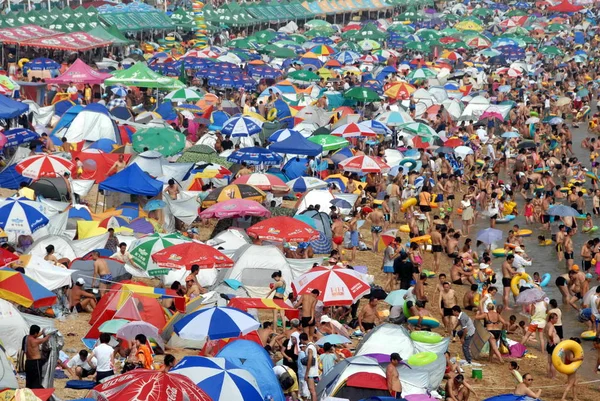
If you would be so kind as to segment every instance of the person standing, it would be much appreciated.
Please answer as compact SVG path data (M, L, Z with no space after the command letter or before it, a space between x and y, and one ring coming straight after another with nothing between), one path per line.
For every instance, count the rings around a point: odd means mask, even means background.
M362 333L366 333L374 328L375 328L376 323L380 320L378 315L377 310L378 299L373 297L369 299L369 303L362 308L358 316L358 324L360 329Z
M30 389L42 389L42 369L44 362L41 356L40 345L48 341L51 337L47 336L40 338L44 333L38 325L31 325L29 333L25 340L25 348L26 360L25 364L26 380L26 387Z
M547 341L546 349L548 356L548 377L552 379L556 378L556 371L553 365L552 360L552 354L557 345L560 341L559 337L556 330L555 325L558 321L558 315L555 313L549 313L547 318L547 322L544 331L544 335Z
M107 333L101 333L99 338L100 344L94 348L92 352L88 357L88 364L94 357L97 361L96 368L96 383L100 383L103 379L114 375L114 349L109 344L111 336Z
M305 334L312 336L315 334L315 316L317 301L320 291L316 289L313 289L310 294L303 294L300 300L294 307L298 308L302 305L301 319L301 323Z
M300 338L301 344L305 345L306 359L306 370L304 379L307 383L311 398L311 401L317 401L316 384L319 380L319 357L314 343L310 342L306 333L301 333Z
M450 282L444 282L442 285L442 290L439 296L439 312L442 317L442 320L447 333L449 336L452 332L455 325L454 322L454 318L453 307L458 304L458 300L455 292L450 286Z
M461 307L457 305L452 307L453 315L457 318L457 322L454 328L455 331L460 325L462 329L456 333L460 339L462 346L462 350L468 367L472 362L472 358L470 350L470 345L474 335L476 331L473 322L468 315L461 311Z
M92 279L92 286L93 288L95 283L97 275L98 276L100 296L103 297L106 292L113 281L113 277L111 273L105 260L100 258L100 255L98 251L92 251L92 259L94 262L94 271Z
M386 378L388 390L393 397L397 399L402 399L402 387L399 375L397 368L402 359L398 353L392 353L390 356L390 362L386 369Z

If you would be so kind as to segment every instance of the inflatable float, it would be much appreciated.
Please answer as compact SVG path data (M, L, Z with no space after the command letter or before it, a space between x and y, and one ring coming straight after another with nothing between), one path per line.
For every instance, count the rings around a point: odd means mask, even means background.
M573 353L573 359L583 358L584 354L582 346L578 343L572 340L564 340L557 345L552 353L552 364L558 372L569 375L576 372L581 365L583 361L577 361L567 364L564 361L564 356L565 352L570 351Z
M407 360L408 365L417 366L423 366L428 365L437 360L437 356L435 353L426 351L427 352L423 352L417 353L409 357Z
M430 328L436 328L440 326L440 322L436 319L432 317L428 316L427 317L423 317L421 321L421 326L424 326ZM418 323L419 317L417 316L413 316L408 318L408 323L416 326Z

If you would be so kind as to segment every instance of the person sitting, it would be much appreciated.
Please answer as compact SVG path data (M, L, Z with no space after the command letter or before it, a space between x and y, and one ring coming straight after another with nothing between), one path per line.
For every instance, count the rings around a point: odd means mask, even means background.
M137 349L136 354L138 361L138 367L145 369L152 369L153 365L153 360L151 348L147 340L146 336L142 334L138 334L135 338L135 342Z
M467 401L471 393L476 394L472 387L469 386L464 380L464 376L461 374L457 374L454 378L447 380L445 391L446 401Z
M88 360L88 350L80 350L79 353L68 361L67 366L68 371L71 376L76 376L80 380L87 377L92 376L95 374L97 364L97 360L94 356Z
M84 312L91 312L95 309L97 304L95 295L83 289L85 282L83 278L78 278L73 286L70 290L69 295L69 303L71 311L75 310L79 313Z

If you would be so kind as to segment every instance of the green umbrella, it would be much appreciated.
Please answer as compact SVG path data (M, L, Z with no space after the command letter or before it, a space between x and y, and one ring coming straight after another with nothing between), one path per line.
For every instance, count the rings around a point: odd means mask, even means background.
M130 253L132 262L139 268L147 271L148 274L152 276L167 274L170 269L160 269L152 260L151 255L168 247L190 241L190 239L178 233L170 234L160 234L156 233L136 240L132 245Z
M354 37L359 40L363 39L380 40L384 39L388 36L384 32L380 31L375 24L369 23L356 32Z
M528 14L524 11L519 9L514 9L509 11L503 16L507 17L520 16L524 16Z
M486 57L494 57L502 54L503 53L499 51L494 49L489 48L484 50L480 51L482 52L477 53Z
M430 78L434 78L438 75L432 70L427 68L420 68L410 72L407 76L407 79L412 80L426 79Z
M557 47L553 46L542 46L538 51L543 54L549 56L564 56L564 52Z
M508 35L526 36L529 35L529 31L526 29L520 26L516 26L518 27L513 27L507 30L506 33Z
M429 45L425 42L409 42L405 44L405 48L416 51L424 53L428 53L432 51Z
M458 35L457 38L458 38L462 35L462 31L460 31L454 28L450 27L446 27L440 32L445 36L453 36Z
M341 50L349 50L360 53L362 52L362 48L358 44L354 42L346 41L347 42L342 42L338 43L337 47Z
M418 31L417 30L416 35L422 39L422 40L427 41L441 38L442 35L438 31L431 29L422 29Z
M254 33L251 37L256 39L256 41L260 43L267 44L271 42L276 38L277 34L275 31L271 30L264 30Z
M348 146L349 142L345 139L341 137L330 135L316 135L308 138L308 140L314 143L321 145L324 151L335 150Z
M483 18L491 16L495 13L494 12L493 10L489 8L482 7L475 9L472 13L472 15Z
M400 125L400 130L411 134L420 136L424 137L428 137L437 136L437 133L429 126L425 124L416 122L412 122Z
M456 42L444 44L445 49L453 50L458 49L462 49L460 48L466 49L468 48L467 44L463 41L460 41Z
M309 21L304 24L306 26L310 29L313 29L323 27L329 28L333 29L330 23L324 20L320 19L314 19Z
M474 16L470 16L464 19L466 21L471 21L477 24L478 25L485 26L484 22L480 19Z
M298 82L302 83L317 82L321 80L320 76L313 72L308 70L297 70L299 71L294 71L288 74L288 79L292 82Z
M376 101L380 100L380 96L373 90L369 88L363 87L354 87L345 92L343 96L347 99L364 102L369 102Z
M125 319L113 319L111 320L106 321L101 325L99 326L98 331L101 333L116 334L120 328L121 328L127 324L131 322L130 321Z
M565 25L556 23L552 23L554 24L550 24L544 29L548 32L556 32L563 31L567 30L567 27Z
M169 100L173 102L192 102L200 100L204 97L196 92L190 89L184 88L182 89L178 89L171 92L165 96L165 100Z
M298 44L302 44L308 41L307 37L303 36L305 35L297 34L291 34L287 37L289 37L289 39L297 43Z
M290 46L295 46L299 44L293 40L281 40L279 41L273 43L273 44L281 47Z
M407 25L399 23L395 23L391 25L390 25L387 30L388 32L407 33L414 33L415 29L409 25Z
M442 14L441 19L446 21L449 22L456 22L460 20L460 17L454 14Z
M415 11L407 11L407 12L400 14L396 17L393 19L396 21L408 21L413 22L422 21L425 19L422 15Z
M184 134L167 127L153 127L140 129L133 135L133 149L140 154L145 149L157 151L166 157L174 155L183 150L185 146L186 138Z
M325 36L329 36L329 33L334 31L328 31L321 29L312 29L308 31L303 34L308 38L320 37Z
M266 46L259 51L261 53L268 54L272 58L294 58L297 56L295 51L288 48L278 46L274 44L271 44Z
M245 49L254 49L255 47L250 41L249 39L245 38L238 38L230 41L225 45L230 48Z

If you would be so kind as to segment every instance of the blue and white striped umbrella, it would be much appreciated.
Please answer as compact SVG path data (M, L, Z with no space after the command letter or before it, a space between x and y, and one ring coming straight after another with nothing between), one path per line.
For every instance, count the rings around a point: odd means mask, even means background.
M235 151L227 158L228 161L240 164L244 162L251 165L277 165L281 163L282 157L278 154L264 148L256 147L249 147L245 148L242 148Z
M32 233L48 224L48 219L42 212L43 208L41 204L37 202L31 201L26 198L8 198L0 204L0 228L9 233L13 233L19 235L23 234L27 235Z
M124 88L120 86L115 86L117 87L112 88L111 91L114 95L123 97L127 96L127 90Z
M359 60L361 56L357 53L352 51L343 51L339 53L338 53L333 56L333 60L334 59L344 65L348 64L352 64Z
M302 193L314 189L324 189L328 187L328 183L318 178L314 177L310 177L302 176L287 182L287 186L291 189L290 190L296 193Z
M392 134L392 130L385 125L384 123L374 120L367 120L359 123L358 125L363 126L369 128L379 134L384 135L388 135Z
M222 134L226 135L230 135L233 137L245 137L256 134L260 133L262 130L262 122L258 120L251 117L245 116L234 116L226 121L223 125L223 127L221 130Z
M186 356L176 365L172 372L186 376L190 379L214 401L229 401L233 400L244 401L263 401L263 397L258 386L256 379L250 372L223 358L210 358L198 356Z
M285 128L287 129L281 129L274 132L268 139L271 142L280 142L296 134L304 136L302 133L293 129L289 129Z
M260 327L260 323L253 318L250 314L235 308L227 307L213 307L199 310L186 316L174 325L175 332L183 339L194 340L202 340L208 337L211 340L237 337L255 330Z

